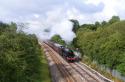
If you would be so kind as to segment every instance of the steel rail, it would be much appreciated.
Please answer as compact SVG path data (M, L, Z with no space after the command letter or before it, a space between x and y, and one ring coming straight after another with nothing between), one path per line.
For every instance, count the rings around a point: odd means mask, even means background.
M64 65L62 62L62 61L59 60L58 57L57 58L55 54L54 56L54 52L53 52L51 47L50 47L46 44L45 45L47 46L45 47L49 49L48 52L52 58L55 63L56 63L57 67L61 73L63 77L67 76L69 77L66 77L66 81L69 82L76 82L74 77L72 77L72 73L71 75L68 70L67 71L67 67L66 69ZM52 56L52 54L53 54L53 55ZM62 67L62 65L63 65L63 66Z

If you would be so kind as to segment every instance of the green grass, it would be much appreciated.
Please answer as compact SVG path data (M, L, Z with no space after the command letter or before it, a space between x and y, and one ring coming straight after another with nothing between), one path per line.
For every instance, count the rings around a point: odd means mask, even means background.
M42 69L41 70L42 74L41 79L42 77L42 82L51 82L51 78L49 69L47 61L44 54L43 56L42 54L42 61L41 59L42 65Z
M104 76L114 81L115 82L123 82L123 81L117 78L112 76L111 74L107 72L103 69L100 69L100 66L90 60L90 58L86 56L84 56L84 58L82 60L83 64L84 63L93 69L97 71Z

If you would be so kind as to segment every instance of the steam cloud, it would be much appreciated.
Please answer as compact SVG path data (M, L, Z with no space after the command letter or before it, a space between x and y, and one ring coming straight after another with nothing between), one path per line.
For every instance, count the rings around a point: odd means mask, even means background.
M28 25L25 25L29 28L28 29L24 29L24 32L32 34L36 34L38 38L42 40L49 39L56 34L60 35L64 41L65 40L67 42L68 42L72 41L75 36L75 33L72 32L73 25L72 22L69 21L69 19L80 19L81 17L82 16L77 17L76 15L78 14L79 16L79 13L75 10L74 9L66 10L63 8L59 8L46 12L46 14L44 15L35 14L33 18L31 20L31 18L28 20L24 21L24 23L28 23Z
M12 21L17 23L19 22L26 23L26 28L28 29L24 29L24 32L31 34L36 34L38 38L42 40L46 39L50 39L53 35L58 34L66 41L69 42L75 37L75 35L72 31L72 23L67 20L71 19L76 19L81 23L79 24L88 23L95 23L93 22L98 21L109 20L113 15L117 15L121 17L119 18L125 19L125 14L124 16L125 10L125 5L124 7L125 0L113 0L115 1L109 0L36 0L38 1L32 0L10 0L8 5L8 0L1 0L0 5L0 12L1 10L0 17L0 21L10 22ZM31 5L27 5L27 3L29 4Z
M50 39L51 37L57 34L61 36L63 40L66 40L64 41L68 42L72 41L75 36L75 33L72 32L72 27L73 27L72 23L68 20L62 20L61 22L57 23L56 23L53 25L49 27L46 27L46 25L43 25L41 22L37 21L33 22L35 21L29 21L27 26L26 24L26 29L24 29L24 32L31 34L36 34L39 39L42 40Z

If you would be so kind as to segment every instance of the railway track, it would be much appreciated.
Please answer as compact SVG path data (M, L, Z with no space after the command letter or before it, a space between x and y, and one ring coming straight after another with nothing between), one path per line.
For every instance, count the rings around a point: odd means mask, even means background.
M96 78L90 74L82 67L77 63L70 63L70 64L74 70L76 70L82 77L86 79L87 82L101 82L103 81L99 81L101 80Z
M58 59L54 54L54 53L50 47L48 45L44 44L44 47L47 49L49 50L47 50L50 55L55 63L58 69L62 75L64 77L65 77L66 82L78 82L76 80L69 71L63 63L63 62Z
M86 65L81 62L77 63L81 66L83 67L81 68L83 68L90 71L90 72L94 74L94 76L95 76L101 79L102 80L104 81L102 82L113 82L113 81L105 77L96 71L92 69Z
M51 48L48 44L44 43L43 44L45 49L47 49L48 53L51 57L52 59L55 63L58 69L65 80L65 82L112 82L110 81L106 81L103 79L102 79L92 72L91 73L91 69L89 72L89 69L85 68L84 68L82 64L76 62L74 63L68 63L61 57L60 56L56 51ZM73 72L75 73L72 73Z

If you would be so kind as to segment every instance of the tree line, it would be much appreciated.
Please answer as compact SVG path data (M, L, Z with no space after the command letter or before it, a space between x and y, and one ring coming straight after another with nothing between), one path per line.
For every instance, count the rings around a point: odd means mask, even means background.
M73 47L79 48L82 54L88 57L93 61L96 61L98 64L103 65L109 68L110 68L110 70L116 69L118 71L123 75L125 75L125 22L124 20L120 20L119 16L113 16L110 20L106 21L98 22L98 21L93 24L84 24L80 25L78 21L73 19L69 20L73 23L73 27L72 31L76 34L76 38L74 38L72 42L69 44ZM62 45L62 38L58 35L52 37L52 40L58 43L61 43ZM63 43L65 43L64 40ZM69 45L68 43L67 45Z
M27 34L26 34L22 32L17 32L17 25L14 23L8 24L1 22L0 23L0 82L41 82L41 65L42 67L41 60L41 51L40 47L38 43L38 41L35 35Z
M118 16L113 16L109 21L95 22L95 24L84 24L79 27L76 32L76 36L77 36L73 41L73 43L75 46L80 48L80 49L83 54L84 55L88 56L92 61L96 61L100 64L105 66L111 69L111 70L115 69L119 71L122 75L125 75L125 21L120 19Z

